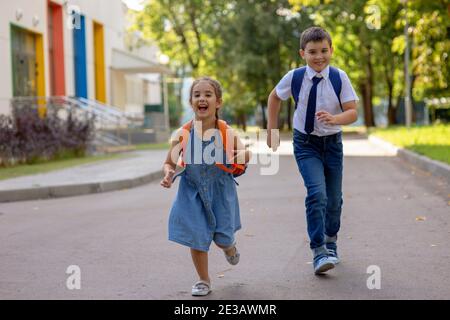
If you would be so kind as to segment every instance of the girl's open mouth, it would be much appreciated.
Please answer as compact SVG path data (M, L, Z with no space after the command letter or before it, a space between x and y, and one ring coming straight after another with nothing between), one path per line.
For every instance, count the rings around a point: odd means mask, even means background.
M209 108L206 106L199 107L201 106L198 107L199 111L205 111Z

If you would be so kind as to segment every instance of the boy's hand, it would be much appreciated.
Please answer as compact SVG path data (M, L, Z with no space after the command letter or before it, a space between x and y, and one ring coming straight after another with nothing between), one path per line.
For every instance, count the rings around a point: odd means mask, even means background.
M274 129L272 130L268 130L267 133L267 144L269 148L273 148L271 149L275 152L280 144L280 140L279 133L278 129Z
M337 125L336 120L335 116L334 116L329 113L325 111L320 111L316 113L317 120L328 125Z
M161 182L160 181L160 185L166 188L170 188L172 184L172 180L175 173L175 170L171 169L167 171L165 176Z

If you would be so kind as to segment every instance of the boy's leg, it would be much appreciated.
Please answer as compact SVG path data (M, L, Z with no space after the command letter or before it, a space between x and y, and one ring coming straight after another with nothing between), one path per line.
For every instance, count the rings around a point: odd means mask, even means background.
M336 264L339 260L337 253L337 235L340 228L340 224L343 200L342 197L342 187L343 165L342 139L340 134L337 134L334 141L330 141L327 148L325 163L326 191L327 189L327 206L325 218L325 238L326 246L330 251L331 255L336 259Z
M333 262L329 256L325 243L324 233L325 231L325 218L327 203L326 183L323 159L323 151L324 149L323 140L314 138L310 139L306 136L294 130L294 152L297 163L307 189L307 196L305 201L307 222L311 248L314 256L313 265L315 274L321 274L335 267Z
M338 232L340 228L340 224L342 208L343 201L342 196L342 164L340 167L330 168L330 164L327 164L325 169L327 202L325 218L325 234L330 237L334 237Z
M313 251L325 245L324 238L324 222L327 202L326 187L323 162L321 161L320 146L315 146L313 141L307 141L304 135L300 135L297 131L294 131L294 152L296 160L307 190L307 196L305 200L307 225L308 233L310 240L310 246Z

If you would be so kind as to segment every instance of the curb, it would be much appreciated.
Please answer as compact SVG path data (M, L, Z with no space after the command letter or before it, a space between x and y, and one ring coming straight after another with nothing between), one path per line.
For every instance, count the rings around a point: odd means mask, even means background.
M394 145L380 138L370 135L369 137L369 141L393 153L400 158L424 170L430 172L434 176L438 178L445 178L450 185L450 166L445 163L435 160L429 158L408 150L394 146Z
M0 203L20 201L70 197L83 195L101 193L126 189L141 186L162 178L163 174L162 169L136 178L112 181L88 183L75 185L69 185L53 186L22 189L0 191Z

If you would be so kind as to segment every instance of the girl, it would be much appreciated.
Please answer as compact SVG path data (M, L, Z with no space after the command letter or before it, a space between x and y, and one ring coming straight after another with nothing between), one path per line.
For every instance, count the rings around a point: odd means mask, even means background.
M239 261L240 254L236 248L234 233L241 228L238 199L236 189L235 181L231 172L232 168L229 163L235 163L247 164L250 158L250 153L230 127L226 126L225 122L218 119L218 112L222 104L222 90L219 82L208 77L204 77L194 81L190 90L190 103L195 115L195 121L191 121L177 131L176 138L172 140L171 147L164 165L164 177L160 184L166 188L170 188L177 176L181 176L178 192L170 213L169 222L169 240L190 247L191 254L199 279L192 287L192 296L203 296L211 293L211 282L208 271L208 251L212 240L223 250L229 264L236 265ZM186 168L181 173L175 176L175 169L181 153L183 161L181 165ZM233 142L231 157L226 158L229 154L228 143L224 143L228 136ZM224 128L224 123L227 133L226 137L218 127Z

